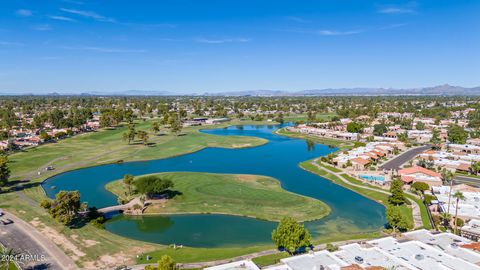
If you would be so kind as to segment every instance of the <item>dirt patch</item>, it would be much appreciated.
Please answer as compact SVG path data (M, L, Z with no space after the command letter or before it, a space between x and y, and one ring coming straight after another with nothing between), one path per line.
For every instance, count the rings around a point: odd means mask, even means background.
M94 240L86 239L84 240L83 241L83 245L86 247L91 247L96 245L101 243L100 242Z
M78 235L74 234L70 236L74 241L78 242Z
M66 237L55 230L47 226L40 221L38 217L29 222L35 227L45 236L50 239L56 244L66 251L70 256L74 260L76 261L87 254L83 252L73 243ZM75 238L79 236L72 236L72 239L77 239Z
M237 175L236 178L236 180L244 182L257 182L255 181L259 178L257 176L253 175Z
M122 265L131 265L135 263L135 262L131 256L123 252L122 252L110 255L103 255L98 258L98 260L83 263L83 266L87 269L100 269L111 268L115 266Z
M249 147L253 146L249 143L245 143L243 144L233 144L231 145L233 149L234 148L242 148Z

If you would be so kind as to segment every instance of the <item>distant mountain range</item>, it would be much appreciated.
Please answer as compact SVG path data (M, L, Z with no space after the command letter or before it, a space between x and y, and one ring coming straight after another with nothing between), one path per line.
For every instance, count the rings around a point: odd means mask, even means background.
M184 94L177 94L173 92L162 91L133 90L114 92L92 91L87 91L79 94L66 92L40 93L26 93L0 92L0 95L46 95L51 96L70 95L93 96L175 96L173 95L182 96L188 95L191 96L404 96L408 95L415 96L452 96L456 95L463 96L471 95L476 96L480 95L480 87L469 88L445 84L433 87L413 88L398 89L392 88L338 88L316 89L296 91L274 90L256 90L234 91L198 94L194 93Z
M414 95L418 96L423 95L435 96L472 95L480 95L480 87L467 88L458 86L452 86L447 84L433 87L415 88L404 89L384 88L339 88L317 89L294 91L294 92L278 90L255 90L231 92L211 93L213 94L207 93L204 95L219 96L389 96L410 95Z

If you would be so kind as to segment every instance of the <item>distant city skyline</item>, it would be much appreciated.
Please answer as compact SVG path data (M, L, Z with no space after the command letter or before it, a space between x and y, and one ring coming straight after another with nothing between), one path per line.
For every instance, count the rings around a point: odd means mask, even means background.
M32 0L0 1L0 93L48 93L115 92L132 90L165 91L177 94L253 90L261 89L295 91L310 89L339 88L417 88L447 84L468 87L479 87L480 61L480 29L479 24L480 2L464 0L453 1L439 0L417 1L372 1L298 0L272 1L235 0L121 1L54 0L45 2Z

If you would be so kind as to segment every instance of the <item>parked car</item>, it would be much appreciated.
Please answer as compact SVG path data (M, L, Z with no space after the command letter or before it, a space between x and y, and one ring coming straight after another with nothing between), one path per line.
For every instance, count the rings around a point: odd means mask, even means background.
M0 217L4 215L4 213L0 208Z
M0 224L5 225L11 224L14 223L11 219L5 218L4 219L0 219Z

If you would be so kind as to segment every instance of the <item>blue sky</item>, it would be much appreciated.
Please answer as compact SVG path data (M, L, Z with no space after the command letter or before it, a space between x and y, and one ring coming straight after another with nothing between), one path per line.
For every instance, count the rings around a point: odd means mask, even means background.
M192 93L261 89L297 90L348 87L416 87L437 85L446 83L464 86L480 86L480 0L387 1L335 0L161 0L154 1L110 0L97 1L87 0L1 0L0 5L0 92L48 92L121 91L135 89Z

